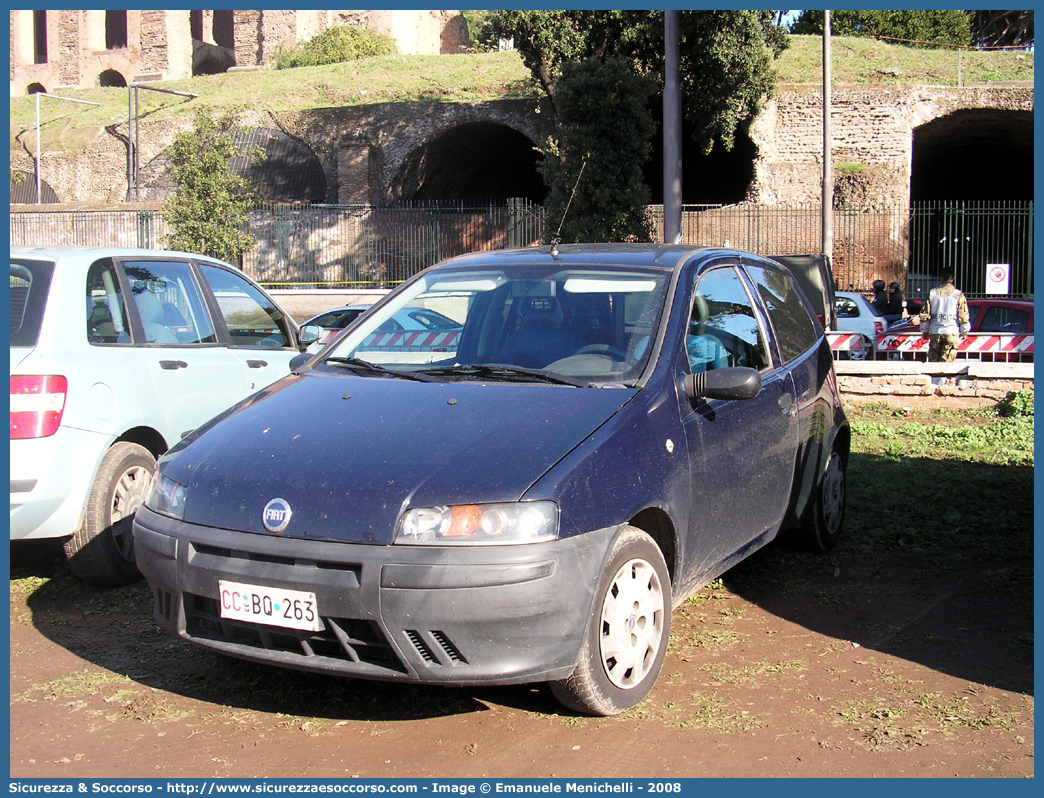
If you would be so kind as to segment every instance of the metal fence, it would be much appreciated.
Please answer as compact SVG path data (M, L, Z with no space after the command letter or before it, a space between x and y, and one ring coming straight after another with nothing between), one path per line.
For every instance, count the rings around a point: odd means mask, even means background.
M242 258L241 266L258 281L271 286L389 286L442 259L470 251L534 245L544 240L546 219L544 209L523 199L503 203L476 204L443 202L386 207L362 205L317 205L271 206L251 212L248 225L258 244ZM839 289L866 291L874 279L897 280L911 298L922 298L944 268L954 270L958 285L971 297L985 294L988 264L1008 264L1010 277L1009 296L1033 295L1033 202L958 203L926 203L868 211L843 209L834 211L834 273ZM765 255L819 253L821 245L821 213L818 207L684 206L682 218L682 241L687 244L729 246ZM11 244L95 245L161 247L168 229L159 211L30 211L10 213ZM663 206L648 207L657 240L662 240Z
M911 211L909 271L914 289L907 292L913 296L926 296L933 282L930 278L945 269L953 271L956 285L969 297L986 296L988 267L992 264L1007 265L1009 277L1008 295L1029 297L1033 296L1033 202L940 202L918 204Z

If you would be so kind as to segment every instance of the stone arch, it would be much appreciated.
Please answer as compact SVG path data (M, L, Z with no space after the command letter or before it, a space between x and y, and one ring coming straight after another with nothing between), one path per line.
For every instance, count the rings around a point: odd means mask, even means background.
M278 130L267 128L254 128L236 137L237 144L244 148L259 147L265 152L264 161L255 164L246 156L235 158L230 165L232 171L252 181L265 199L271 202L305 202L320 203L326 200L327 184L324 170L318 158L307 144ZM163 152L140 171L139 197L146 201L159 201L170 195L174 190L169 175L167 154Z
M256 128L236 137L237 143L244 148L259 147L265 152L265 159L259 163L253 163L245 156L234 159L231 165L233 171L254 182L267 200L275 202L293 202L300 201L321 203L326 200L327 186L326 177L321 164L313 150L305 143L278 130L267 128Z
M101 87L127 87L127 81L121 73L113 69L106 69L98 75L98 85Z
M37 200L35 176L30 172L12 169L10 183L10 204L36 204ZM40 190L40 202L48 204L56 204L60 202L55 190L45 181L41 179Z
M536 203L542 202L546 196L547 190L538 171L543 155L535 150L534 142L528 135L503 122L474 120L450 126L436 132L406 155L391 182L390 189L393 199L407 201L455 200L464 201L498 201L513 197L524 197Z
M42 84L38 82L34 82L27 86L26 93L29 95L40 93L46 94L47 92L46 88Z
M979 200L1033 200L1033 111L994 108L958 109L919 126L913 132L910 197L912 201Z

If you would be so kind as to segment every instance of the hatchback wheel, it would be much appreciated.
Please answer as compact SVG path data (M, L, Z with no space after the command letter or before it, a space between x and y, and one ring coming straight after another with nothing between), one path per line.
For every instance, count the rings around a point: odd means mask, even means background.
M836 450L832 450L826 468L817 487L808 519L799 534L799 543L805 548L820 552L827 552L834 548L841 534L844 515L846 494L846 473L844 457Z
M640 703L649 693L661 669L669 638L671 611L671 586L668 572L661 552L649 536L637 528L626 527L615 542L598 589L576 669L569 678L550 684L553 694L567 707L583 713L606 716L620 713Z
M146 498L156 467L155 459L149 451L137 444L122 442L113 445L102 460L89 497L83 525L65 544L65 552L72 572L88 584L109 586L129 584L141 578L135 562L132 529L133 515Z

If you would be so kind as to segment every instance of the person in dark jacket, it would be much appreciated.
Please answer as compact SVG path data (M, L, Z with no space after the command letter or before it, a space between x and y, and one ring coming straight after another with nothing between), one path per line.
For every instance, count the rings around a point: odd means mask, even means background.
M888 302L888 296L885 290L885 282L879 279L874 281L872 285L874 296L871 305L876 315L883 316L887 310Z
M893 282L888 285L887 303L885 311L883 315L884 319L890 324L900 321L903 317L904 306L903 303L903 294L898 282Z

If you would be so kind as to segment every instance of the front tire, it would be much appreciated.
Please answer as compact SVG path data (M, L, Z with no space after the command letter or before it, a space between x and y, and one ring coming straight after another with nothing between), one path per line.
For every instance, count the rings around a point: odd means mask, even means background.
M114 586L130 584L141 578L134 557L132 522L135 511L144 502L152 481L156 466L155 457L141 445L125 442L113 444L103 458L89 496L83 525L65 544L64 549L71 571L85 583L101 586Z
M672 600L670 579L661 551L647 534L634 527L626 526L614 544L598 588L577 666L567 679L550 683L551 691L559 701L569 708L582 713L603 716L619 714L641 702L649 694L661 669L669 638Z
M823 553L830 551L836 546L841 534L844 515L846 494L846 464L841 454L836 449L831 451L826 467L818 485L808 519L799 531L798 542L802 548Z

